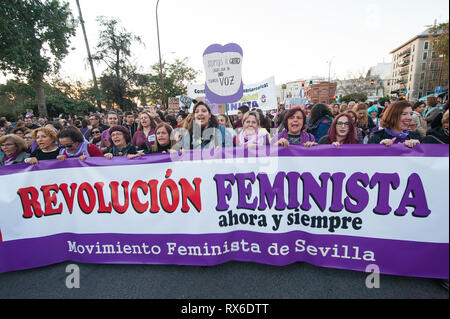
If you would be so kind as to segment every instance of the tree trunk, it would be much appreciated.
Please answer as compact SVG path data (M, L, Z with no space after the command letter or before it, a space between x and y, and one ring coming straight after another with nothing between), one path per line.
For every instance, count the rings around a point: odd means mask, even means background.
M37 76L34 80L34 86L36 90L36 94L38 107L38 112L40 116L44 117L48 117L44 90L43 84L43 80L42 76Z

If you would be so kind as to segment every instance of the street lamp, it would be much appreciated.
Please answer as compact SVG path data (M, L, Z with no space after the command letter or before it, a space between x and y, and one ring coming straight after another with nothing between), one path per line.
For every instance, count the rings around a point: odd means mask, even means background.
M328 79L328 92L327 103L330 104L330 83L331 79L330 77L331 71L330 73L331 69L331 64L332 60L336 57L333 56L330 60L331 61L328 61L329 68Z
M160 73L160 77L162 93L162 103L164 107L162 108L165 109L166 107L166 102L165 95L164 82L162 70L162 63L161 59L160 42L159 33L158 14L158 8L159 0L157 0L156 9L156 13L157 33L158 45L159 57Z

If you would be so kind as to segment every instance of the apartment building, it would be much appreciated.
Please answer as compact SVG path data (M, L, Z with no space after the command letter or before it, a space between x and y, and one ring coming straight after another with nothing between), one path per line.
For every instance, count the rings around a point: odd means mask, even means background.
M416 100L424 96L434 93L436 88L444 83L448 83L448 73L443 68L443 59L436 54L431 45L429 37L430 36L429 29L427 29L391 52L392 56L392 71L389 85L391 96L404 97L408 100Z

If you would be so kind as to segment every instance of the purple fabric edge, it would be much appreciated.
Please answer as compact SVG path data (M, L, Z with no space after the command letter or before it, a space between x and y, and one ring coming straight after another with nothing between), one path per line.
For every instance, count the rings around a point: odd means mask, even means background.
M205 50L203 53L203 56L207 54L218 52L222 53L230 51L240 53L242 57L243 56L243 52L242 47L235 43L230 43L223 45L215 43L216 44L209 45Z
M0 167L0 176L5 175L42 170L81 167L105 167L110 166L176 162L183 161L231 158L262 157L294 157L296 156L317 157L321 156L326 157L377 157L381 156L386 157L398 156L419 157L449 157L449 149L448 145L429 144L422 144L410 149L402 144L394 145L388 148L382 145L356 145L343 145L339 147L335 147L331 145L318 145L308 148L301 146L294 145L287 147L265 147L258 149L249 150L242 148L228 147L219 149L187 150L182 154L176 155L164 153L145 155L139 158L129 159L119 157L115 157L110 160L101 157L91 157L82 162L74 158L69 158L62 162L55 160L51 160L41 161L38 165L22 164L18 164Z
M298 262L306 262L319 267L333 268L360 271L365 271L366 267L373 262L344 259L335 260L330 258L322 260L318 257L302 255L303 259L294 254L287 256L270 256L267 252L260 255L255 254L248 256L243 251L233 252L224 256L200 257L182 256L167 257L168 255L153 257L153 255L148 256L151 260L144 256L138 255L129 255L128 259L123 254L119 257L101 254L95 255L81 256L67 251L67 241L71 240L81 244L86 243L92 245L98 241L104 244L115 245L117 241L132 245L150 238L149 245L161 242L161 247L166 241L176 242L180 244L202 245L206 240L214 245L214 241L233 240L245 239L250 242L255 239L261 244L276 243L281 247L294 237L301 237L309 243L331 245L330 242L342 245L377 246L382 252L385 260L377 260L374 264L378 265L382 274L417 277L448 279L449 259L449 243L431 243L337 235L318 235L296 230L287 233L275 234L268 234L249 231L232 231L221 234L119 234L110 233L90 234L63 233L42 237L9 241L0 243L0 273L34 268L66 261L103 264L155 264L201 266L212 266L232 261L253 262L276 266L283 266ZM13 253L18 259L4 258Z

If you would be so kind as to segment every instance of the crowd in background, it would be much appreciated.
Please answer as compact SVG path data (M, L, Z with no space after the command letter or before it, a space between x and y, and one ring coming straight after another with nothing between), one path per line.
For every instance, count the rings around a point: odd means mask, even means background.
M302 145L307 148L320 144L331 144L337 147L343 144L382 144L388 147L400 143L411 148L421 143L449 144L449 121L448 100L444 103L435 97L428 97L425 103L400 100L381 104L357 102L325 104L319 103L302 107L294 107L286 108L282 103L275 109L265 112L258 109L253 109L244 104L239 107L237 115L229 116L225 114L213 115L208 105L202 102L195 103L192 113L182 109L176 114L171 114L154 106L142 107L133 112L123 112L119 109L111 111L69 116L62 115L52 120L35 116L31 110L14 121L9 123L5 118L0 118L0 166L22 163L35 164L42 160L57 159L61 161L73 157L84 160L88 157L104 157L110 159L116 156L125 156L130 159L152 153L174 152L189 149L219 147L256 147L262 145L277 145L281 147L292 145Z

